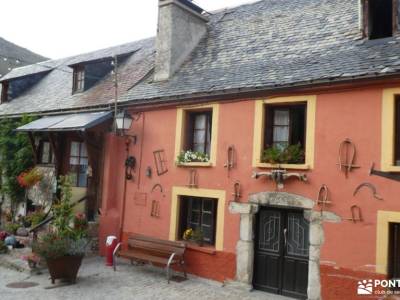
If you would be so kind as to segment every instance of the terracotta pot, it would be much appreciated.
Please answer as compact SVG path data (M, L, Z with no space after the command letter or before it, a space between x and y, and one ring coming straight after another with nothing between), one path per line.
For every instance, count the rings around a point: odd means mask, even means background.
M46 259L46 261L51 278L52 285L54 284L56 279L66 279L72 283L76 283L77 274L81 265L82 260L84 256L65 256L60 258L52 259Z

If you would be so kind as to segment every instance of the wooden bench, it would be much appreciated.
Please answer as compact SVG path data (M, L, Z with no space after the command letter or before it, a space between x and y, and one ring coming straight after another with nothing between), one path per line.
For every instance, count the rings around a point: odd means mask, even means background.
M168 283L170 282L170 265L178 265L183 270L185 278L187 277L184 258L184 254L186 249L186 244L183 242L177 242L169 241L148 237L136 234L128 237L127 249L122 249L122 243L119 243L115 249L113 255L113 263L114 271L116 271L116 258L119 257L125 258L130 260L133 265L133 261L144 262L149 262L167 266L166 267L166 272Z

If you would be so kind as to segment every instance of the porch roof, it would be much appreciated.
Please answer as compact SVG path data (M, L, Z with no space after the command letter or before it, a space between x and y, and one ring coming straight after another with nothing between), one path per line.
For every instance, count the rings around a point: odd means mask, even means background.
M44 117L40 119L34 121L23 126L17 128L16 131L23 132L38 132L61 131L83 131L87 129L91 128L104 122L108 120L112 117L112 113L107 111L102 112L79 113L71 114L67 114L54 116Z

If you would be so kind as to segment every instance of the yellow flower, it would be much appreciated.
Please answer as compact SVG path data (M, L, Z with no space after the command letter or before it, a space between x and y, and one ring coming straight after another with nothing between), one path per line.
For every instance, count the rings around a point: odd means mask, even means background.
M183 239L185 240L189 240L191 237L193 233L193 231L190 227L189 229L185 230L183 234Z

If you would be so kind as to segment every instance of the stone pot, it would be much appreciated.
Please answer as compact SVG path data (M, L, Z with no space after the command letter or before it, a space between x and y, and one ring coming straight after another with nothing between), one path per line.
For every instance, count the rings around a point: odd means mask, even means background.
M77 275L82 262L83 256L64 256L59 258L51 259L46 259L47 266L51 277L52 284L54 284L56 279L66 279L72 283L76 283Z

